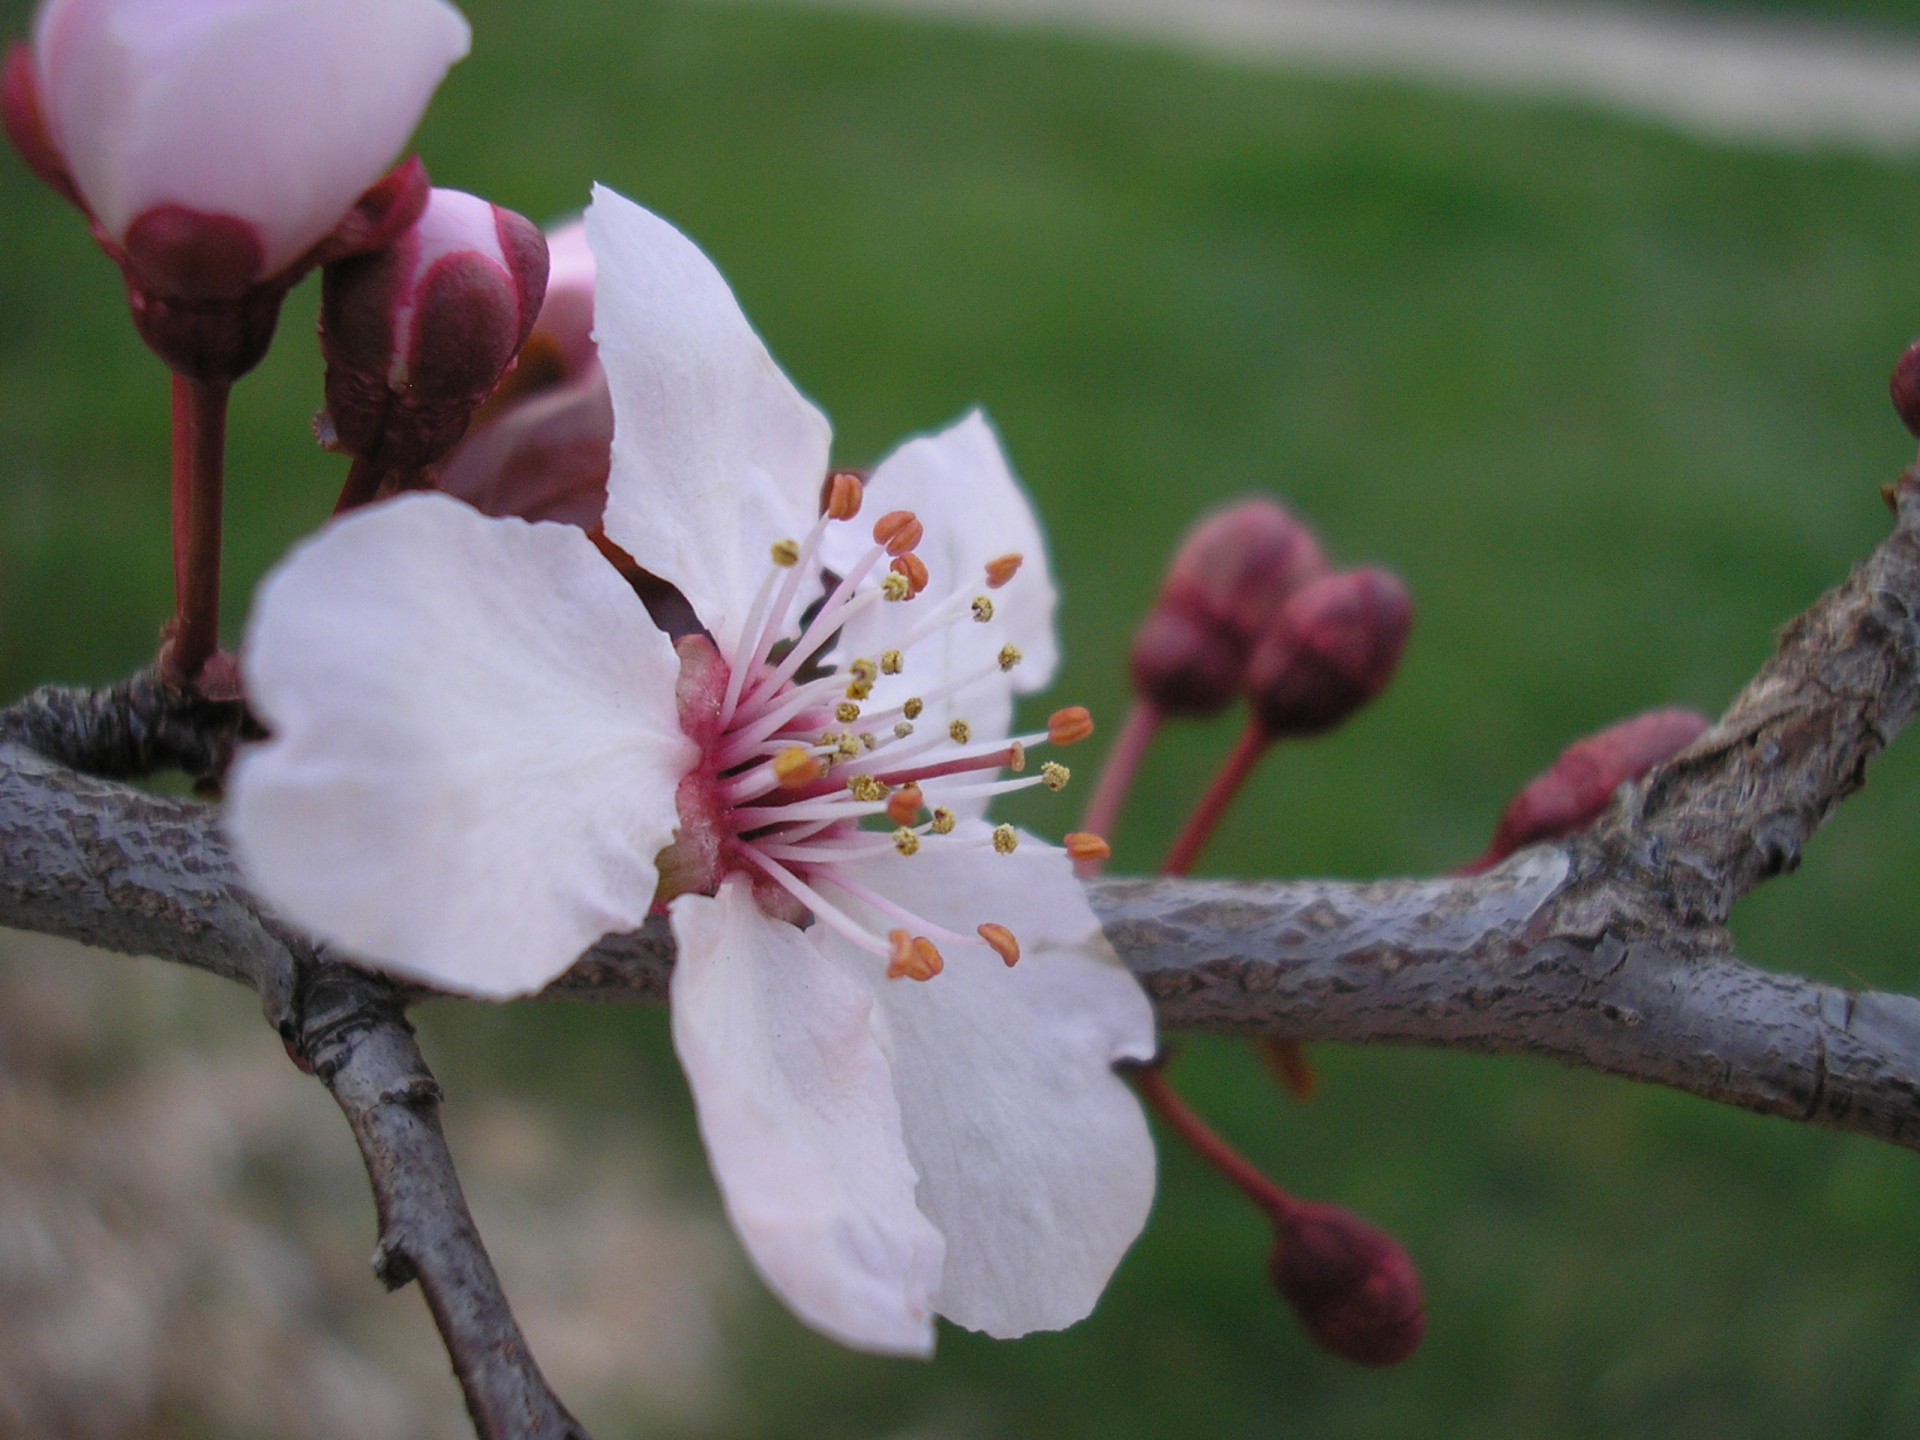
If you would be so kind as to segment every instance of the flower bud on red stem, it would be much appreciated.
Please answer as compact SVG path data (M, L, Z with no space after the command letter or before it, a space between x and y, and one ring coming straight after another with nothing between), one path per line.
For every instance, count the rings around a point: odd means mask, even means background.
M1248 667L1247 686L1258 724L1270 739L1313 735L1338 727L1385 689L1396 673L1413 621L1410 595L1398 577L1384 570L1366 569L1325 576L1309 583L1288 599L1257 644Z
M1214 513L1190 531L1174 557L1156 603L1136 637L1132 653L1132 680L1139 696L1166 714L1202 716L1219 712L1237 697L1253 645L1287 597L1326 568L1318 545L1311 532L1278 503L1255 497Z
M1426 1329L1424 1296L1416 1267L1404 1247L1394 1238L1344 1210L1330 1205L1296 1202L1275 1216L1276 1241L1269 1262L1270 1278L1318 1344L1333 1353L1365 1366L1389 1366L1407 1359L1418 1348Z
M1695 741L1710 726L1706 717L1686 709L1663 709L1634 716L1569 745L1549 769L1538 776L1517 795L1502 815L1488 852L1462 873L1480 873L1522 847L1571 835L1591 825L1607 808L1621 785L1639 779Z

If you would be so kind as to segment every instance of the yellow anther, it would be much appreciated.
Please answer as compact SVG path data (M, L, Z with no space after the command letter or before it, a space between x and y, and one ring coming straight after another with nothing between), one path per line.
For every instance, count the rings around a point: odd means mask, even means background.
M924 527L912 511L900 510L887 513L875 522L872 533L875 543L884 547L889 555L898 557L916 548L924 536Z
M1026 748L1021 742L1013 742L1009 748L1007 766L1014 774L1022 773L1026 767Z
M994 605L990 598L983 596L976 596L971 604L972 616L976 622L985 623L992 620L994 613Z
M873 732L860 732L857 737L862 750L871 751L878 747L878 738Z
M848 787L855 799L863 803L874 804L887 799L891 793L888 787L876 777L870 774L859 774L848 779Z
M843 521L854 518L862 506L864 495L864 486L860 476L853 472L840 471L831 473L827 478L824 511L831 519Z
M912 593L910 584L906 577L891 570L884 578L881 586L883 597L889 602L899 602L910 598Z
M938 835L950 835L957 827L957 817L953 811L945 807L938 807L933 810L930 825L931 832Z
M1021 952L1017 939L1011 931L1002 925L989 922L977 926L977 932L983 941L999 955L1008 967L1014 966L1019 960Z
M1094 733L1094 723L1090 712L1084 707L1074 706L1055 711L1049 718L1047 728L1049 741L1056 745L1069 745L1089 738Z
M902 652L896 649L886 650L881 656L879 664L881 673L888 675L897 675L901 673L903 666L903 657Z
M866 681L870 683L878 678L879 668L874 660L866 658L859 658L852 661L848 668L850 675L857 679Z
M924 710L924 700L919 697L911 697L902 704L902 712L908 720L918 719Z
M846 698L853 701L863 701L871 697L873 686L873 681L856 677L849 682L845 692Z
M1016 575L1022 564L1023 557L1017 553L1011 553L986 562L986 583L990 589L1002 588Z
M1042 766L1042 776L1044 785L1051 791L1058 792L1066 787L1072 775L1068 768L1056 762L1048 762Z
M1018 834L1010 824L997 825L992 833L992 842L994 850L998 853L1004 855L1012 854L1017 848L1019 841Z
M895 848L902 856L911 857L919 851L921 843L919 835L912 829L904 826L895 830L892 838Z
M1064 846L1069 856L1076 862L1103 861L1111 857L1111 847L1104 838L1089 832L1073 832L1064 836Z
M949 724L949 735L956 744L966 745L971 739L971 726L966 720L957 718Z
M943 972L944 959L937 947L927 937L908 937L907 932L897 930L889 933L890 958L887 973L889 979L908 978L919 981L928 981Z
M817 781L825 771L820 759L805 748L795 746L777 753L772 763L776 779L783 788L800 788Z
M862 748L859 739L851 732L841 732L834 737L837 758L841 760L851 760L857 758L861 753Z
M783 568L790 568L797 564L800 556L800 545L792 539L784 539L775 543L772 547L771 553L774 563Z
M1010 671L1021 662L1023 656L1021 651L1015 646L1011 644L1004 645L997 656L999 667L1003 672Z
M887 803L887 814L896 825L909 826L916 822L924 805L924 795L918 785L910 783L892 794Z
M861 713L859 706L851 701L843 701L837 705L834 712L837 720L843 724L851 724L859 718Z
M913 733L914 729L912 724L903 720L896 723L893 729L894 736L899 739L905 739Z

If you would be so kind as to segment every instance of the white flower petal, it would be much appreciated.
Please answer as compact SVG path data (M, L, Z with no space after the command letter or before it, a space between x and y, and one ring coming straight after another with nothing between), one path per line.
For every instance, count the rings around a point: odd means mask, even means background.
M1037 692L1050 682L1059 660L1054 618L1058 597L1049 571L1045 539L1030 501L1011 470L997 436L983 412L975 409L946 430L908 441L884 460L871 476L863 518L901 509L914 511L924 524L925 538L918 551L930 570L928 589L910 602L872 606L849 624L837 652L844 656L876 656L894 647L935 608L954 595L987 596L994 608L993 620L980 624L967 617L911 647L903 674L877 683L873 708L890 705L963 675L982 676L951 698L928 702L922 724L943 728L955 717L966 719L979 739L998 738L1008 734L1015 695ZM843 573L869 545L868 526L831 529L826 564ZM985 563L1011 553L1024 557L1016 578L997 591L985 587ZM1010 643L1023 655L1011 672L998 670L994 659Z
M604 523L608 536L643 567L680 589L725 656L734 656L753 597L771 569L770 550L781 539L800 539L818 516L831 439L828 423L776 366L717 269L697 247L671 225L605 187L596 187L585 225L596 264L595 335L614 399L615 433Z
M1002 1338L1070 1325L1088 1314L1125 1251L1143 1227L1154 1191L1154 1153L1143 1113L1112 1062L1150 1059L1155 1049L1153 1017L1146 996L1110 951L1064 853L1028 839L1012 857L931 841L911 860L890 854L846 869L863 884L930 920L966 934L990 919L1017 935L1024 953L1011 970L985 945L942 945L947 968L931 981L876 981L895 1044L894 1078L912 1162L922 1178L918 1202L946 1239L948 1256L935 1308L957 1323ZM963 826L955 838L983 834L985 826Z
M347 516L295 551L262 585L243 654L249 693L272 738L244 751L233 773L227 823L249 880L280 912L353 956L456 991L500 997L539 989L600 935L637 926L647 915L657 881L654 859L676 828L675 789L696 754L677 726L677 656L626 584L577 528L486 518L451 498L417 494Z
M915 1174L905 1152L887 1059L874 1032L875 1000L867 984L817 947L814 936L761 912L744 877L734 876L713 897L681 896L669 907L679 951L670 989L673 1039L691 1086L708 1156L733 1223L766 1283L807 1323L848 1344L885 1353L926 1355L933 1347L932 1293L941 1273L942 1239L914 1204Z
M146 209L168 203L250 221L260 228L266 251L264 275L276 274L334 228L366 188L375 183L409 138L447 69L467 53L471 36L464 18L444 0L57 0L45 10L35 36L51 128L81 191L108 232L117 238Z

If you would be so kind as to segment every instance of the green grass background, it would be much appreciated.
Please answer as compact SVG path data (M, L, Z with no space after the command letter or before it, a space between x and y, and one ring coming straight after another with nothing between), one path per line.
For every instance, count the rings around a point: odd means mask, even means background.
M1878 491L1913 455L1884 398L1887 367L1920 326L1920 180L1911 161L1712 147L1589 108L1468 98L1407 84L1297 79L1105 44L764 9L603 0L540 7L474 0L476 51L446 85L418 141L436 177L545 219L579 206L597 178L667 214L710 250L786 367L837 421L839 459L857 465L977 401L991 409L1054 534L1068 658L1057 690L1116 722L1127 703L1122 658L1176 533L1206 507L1252 489L1282 494L1317 525L1335 558L1395 567L1417 595L1420 617L1400 683L1344 733L1276 756L1219 837L1204 870L1256 876L1433 872L1472 856L1510 792L1573 736L1651 704L1719 708L1768 652L1771 634L1886 532ZM950 1331L931 1367L845 1354L761 1303L731 1321L736 1375L725 1411L694 1436L1911 1436L1920 1422L1920 1170L1914 1156L1541 1065L1389 1050L1320 1050L1325 1096L1307 1108L1279 1100L1244 1047L1194 1041L1179 1071L1196 1099L1290 1186L1356 1207L1407 1240L1429 1284L1431 1339L1397 1372L1364 1374L1313 1351L1263 1285L1264 1229L1179 1150L1166 1149L1157 1214L1093 1319L1069 1333L1005 1345ZM8 162L0 184L0 690L116 677L142 662L169 607L163 373L133 338L114 279L74 217ZM1920 758L1911 742L1889 756L1790 878L1748 901L1735 923L1753 959L1835 980L1920 991L1914 910ZM453 1093L493 1086L569 1111L630 1107L666 1130L686 1193L710 1192L659 1013L605 1009L447 1007L426 1017L429 1046ZM235 399L228 562L231 631L264 567L325 515L341 474L305 428L320 394L309 285L289 305L279 346ZM1232 736L1231 723L1173 731L1149 767L1117 849L1121 869L1151 868ZM1771 11L1899 20L1908 6L1838 0ZM641 1405L597 1420L604 1436L643 1430Z

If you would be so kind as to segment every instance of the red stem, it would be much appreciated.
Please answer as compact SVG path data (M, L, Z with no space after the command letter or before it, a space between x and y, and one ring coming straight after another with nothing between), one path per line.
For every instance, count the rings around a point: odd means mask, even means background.
M1271 740L1257 723L1250 723L1190 818L1162 867L1161 874L1175 877L1189 874L1219 822L1271 744Z
M1106 756L1092 796L1079 827L1084 831L1111 839L1121 811L1130 792L1139 767L1161 727L1163 717L1157 707L1144 700L1135 700L1116 742ZM1077 873L1083 877L1099 874L1104 866L1104 860L1081 861L1076 867Z
M198 381L174 375L174 522L178 615L171 660L174 673L191 684L218 646L225 434L229 383Z
M385 468L370 462L365 456L356 456L353 460L333 512L336 516L371 502L377 495L385 475Z
M1221 1137L1176 1093L1160 1064L1123 1069L1146 1104L1198 1155L1258 1207L1277 1221L1299 1210L1300 1203L1286 1193Z

